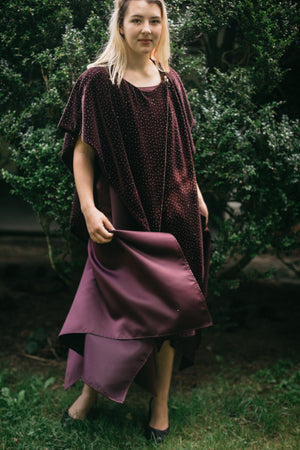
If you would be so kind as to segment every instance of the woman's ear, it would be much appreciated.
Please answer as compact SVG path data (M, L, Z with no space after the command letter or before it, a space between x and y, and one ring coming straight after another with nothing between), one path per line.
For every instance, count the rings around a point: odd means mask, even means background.
M124 26L120 25L119 30L121 36L124 37L124 32L123 27Z

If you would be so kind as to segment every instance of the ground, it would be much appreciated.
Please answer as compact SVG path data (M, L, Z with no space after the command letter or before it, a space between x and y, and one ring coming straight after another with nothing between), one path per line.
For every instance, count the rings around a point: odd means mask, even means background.
M202 381L217 373L223 367L238 367L242 372L249 374L260 368L265 368L279 360L290 360L299 364L300 326L299 281L283 271L280 279L254 281L227 296L211 299L209 303L215 325L204 331L202 347L198 352L195 365L181 372L175 369L172 388L200 386ZM47 257L47 251L43 236L29 235L20 237L14 236L8 237L0 236L0 306L1 310L0 327L0 364L20 371L43 374L53 369L56 373L58 381L63 383L66 355L66 350L59 345L58 334L74 296L74 289L63 287L51 270ZM259 259L257 265L267 264L264 259ZM36 351L31 347L32 341L36 341ZM269 259L270 266L275 262Z

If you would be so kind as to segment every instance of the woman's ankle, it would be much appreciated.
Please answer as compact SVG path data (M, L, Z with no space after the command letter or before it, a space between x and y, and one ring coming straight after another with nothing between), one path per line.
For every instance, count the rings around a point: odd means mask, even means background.
M84 384L81 394L82 395L85 397L86 396L90 398L95 398L97 395L97 391L88 385L86 384Z
M168 400L165 398L154 397L151 402L151 415L149 425L154 428L156 429L163 430L167 429L169 427L168 406Z

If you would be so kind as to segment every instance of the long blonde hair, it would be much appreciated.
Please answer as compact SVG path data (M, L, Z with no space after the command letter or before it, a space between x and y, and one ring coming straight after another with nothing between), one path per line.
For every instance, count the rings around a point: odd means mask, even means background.
M111 16L109 26L110 37L104 49L95 61L87 66L89 68L101 66L105 66L109 68L109 76L114 85L116 81L119 86L124 75L127 65L127 56L123 38L120 33L120 27L123 23L124 17L126 13L130 0L115 0L114 9ZM154 62L157 68L166 72L169 72L170 44L169 31L167 15L167 11L164 0L145 0L149 3L154 3L160 6L162 18L162 31L160 39L157 45L152 51L149 56Z

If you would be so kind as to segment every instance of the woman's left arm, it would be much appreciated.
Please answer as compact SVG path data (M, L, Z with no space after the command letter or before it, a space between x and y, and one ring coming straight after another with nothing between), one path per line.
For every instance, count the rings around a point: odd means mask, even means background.
M201 192L197 183L197 189L198 197L200 212L205 216L206 220L206 226L208 222L208 217L209 215L207 206L204 200Z

